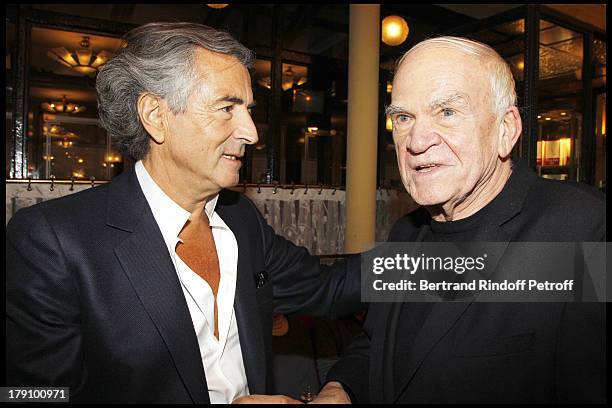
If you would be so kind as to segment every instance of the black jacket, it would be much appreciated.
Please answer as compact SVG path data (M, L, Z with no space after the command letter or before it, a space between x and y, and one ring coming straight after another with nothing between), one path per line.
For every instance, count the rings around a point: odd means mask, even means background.
M354 341L350 350L329 372L327 379L342 382L358 402L396 403L573 402L605 402L605 385L605 303L517 303L452 302L436 303L417 334L406 360L406 366L394 371L394 350L405 334L398 331L402 303L371 303L364 327L365 333ZM562 242L605 241L605 196L595 190L573 183L552 181L539 178L522 163L513 167L513 173L501 195L494 201L492 215L479 229L474 241L487 242ZM389 241L419 242L423 240L429 227L430 218L426 210L420 209L398 220L390 234ZM503 253L498 267L504 269ZM402 372L400 378L395 378L394 372Z
M70 386L71 402L143 402L208 403L209 399L205 374L192 322L180 284L165 243L133 170L117 177L109 184L20 210L7 225L6 274L7 386ZM271 339L273 310L283 313L299 312L327 316L339 316L354 312L361 307L359 293L359 267L351 267L352 275L347 276L344 266L320 267L318 259L274 233L251 202L240 194L223 190L215 209L235 235L239 249L235 301L234 306L249 389L252 394L271 393Z

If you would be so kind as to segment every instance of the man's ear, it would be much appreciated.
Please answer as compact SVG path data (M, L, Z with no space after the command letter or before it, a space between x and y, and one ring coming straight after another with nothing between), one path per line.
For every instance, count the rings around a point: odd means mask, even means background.
M498 154L500 158L505 159L510 156L511 152L521 133L522 129L522 122L518 108L514 106L508 109L507 109L503 116L499 129L498 142Z
M165 138L165 101L161 98L148 92L144 92L139 98L137 102L137 108L139 117L145 129L156 143L161 144L164 142Z

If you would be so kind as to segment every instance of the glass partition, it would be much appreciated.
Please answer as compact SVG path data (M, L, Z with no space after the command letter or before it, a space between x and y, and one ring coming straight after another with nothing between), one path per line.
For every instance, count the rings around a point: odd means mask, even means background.
M542 177L563 180L577 180L581 155L580 151L584 116L584 103L582 74L583 60L583 35L577 32L541 19L540 25L538 103L537 170Z

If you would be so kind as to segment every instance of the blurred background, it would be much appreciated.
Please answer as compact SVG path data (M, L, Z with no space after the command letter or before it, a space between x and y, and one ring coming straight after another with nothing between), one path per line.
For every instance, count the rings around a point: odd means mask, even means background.
M345 190L347 179L347 121L349 78L349 29L360 31L369 27L349 27L349 5L331 4L154 4L31 4L6 6L5 34L6 82L5 175L7 182L7 219L20 207L104 182L132 166L134 161L115 150L106 132L99 125L96 112L95 77L98 68L111 58L122 45L121 36L135 26L154 21L192 21L228 31L257 54L251 80L257 105L252 114L259 133L259 142L247 150L240 176L243 191L254 200L275 230L318 254L334 255L344 252ZM376 163L376 241L384 240L392 223L401 215L416 207L401 185L392 139L391 124L384 115L384 106L390 102L395 61L413 45L429 37L447 34L466 36L491 45L508 61L515 77L524 130L513 156L527 161L542 177L585 182L606 191L606 4L521 5L451 4L377 4L380 41L378 49L379 67L374 98L378 98L376 133L366 136L377 140L365 163Z
M104 130L98 126L94 85L96 70L121 46L121 35L134 26L153 21L193 21L229 31L258 55L253 77L253 88L257 105L254 114L261 142L249 150L241 179L250 183L280 183L344 185L346 180L346 141L349 23L349 5L332 4L246 5L237 4L223 5L115 4L36 4L6 7L6 178L63 179L108 180L123 170L129 160L114 150ZM605 5L399 5L381 4L380 19L393 15L403 18L408 36L399 45L380 44L378 185L401 187L391 136L382 111L390 96L393 62L414 44L431 36L450 33L471 37L494 47L512 66L528 135L517 147L517 156L530 158L542 176L566 180L579 180L601 187L605 186L605 148L606 64ZM524 60L527 52L538 56L536 65ZM527 150L535 150L535 157L529 157Z

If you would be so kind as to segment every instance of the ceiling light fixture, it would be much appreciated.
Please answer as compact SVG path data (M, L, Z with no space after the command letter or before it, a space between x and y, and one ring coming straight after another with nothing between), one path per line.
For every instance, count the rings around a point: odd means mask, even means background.
M65 140L68 139L73 139L78 138L78 135L73 132L69 131L62 127L55 124L45 124L43 127L43 135L47 137L60 138Z
M45 111L52 113L70 113L75 114L80 113L86 110L85 106L72 103L68 103L66 96L64 95L61 101L47 102L42 103L41 106Z
M81 74L93 76L102 65L112 58L113 54L105 50L95 53L90 47L90 39L88 36L84 36L80 44L82 48L78 48L73 52L68 51L65 47L56 47L47 52L47 55L52 59L64 65L73 69Z

